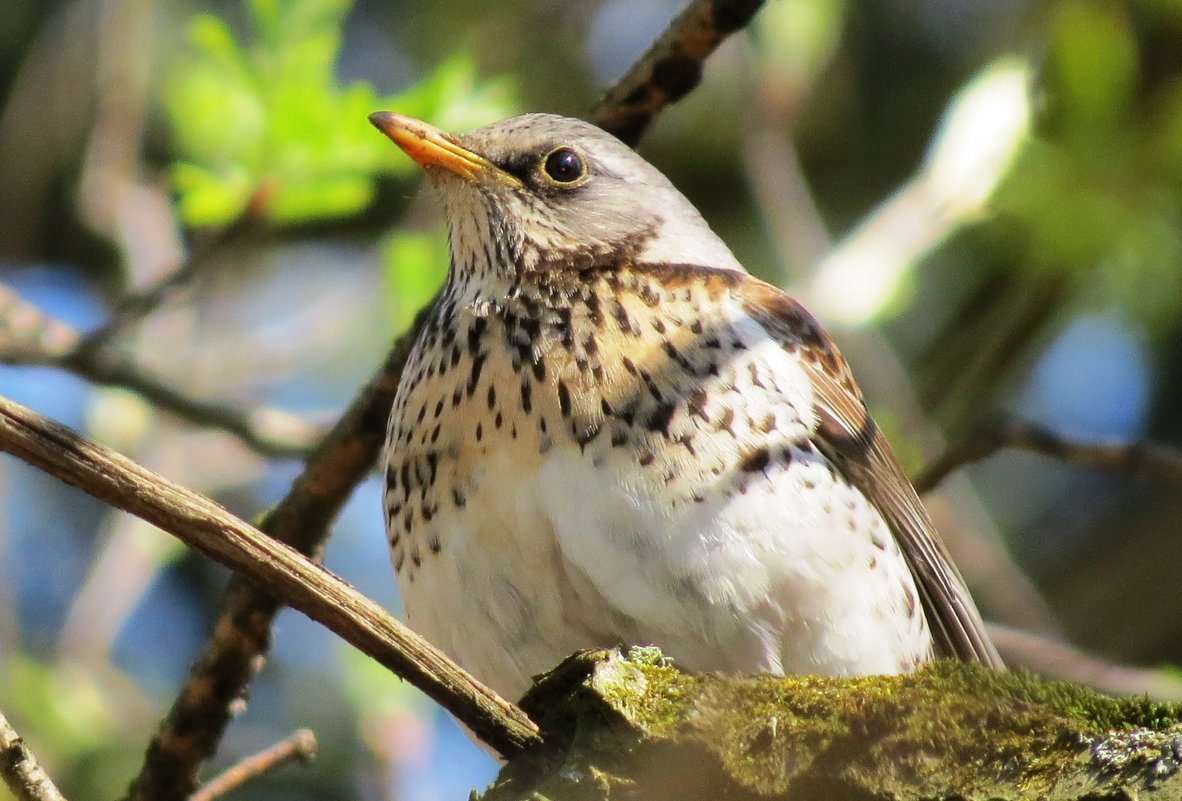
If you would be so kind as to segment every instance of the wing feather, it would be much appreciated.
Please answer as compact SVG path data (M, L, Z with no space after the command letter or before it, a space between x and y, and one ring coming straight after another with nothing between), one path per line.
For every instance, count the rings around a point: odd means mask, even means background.
M846 478L872 502L888 523L914 576L938 655L979 662L999 669L1004 667L964 581L938 535L927 512L887 442L869 414L849 368L837 348L815 320L801 305L776 287L748 277L733 287L750 315L757 319L786 348L800 354L812 381L820 423L813 442L836 464Z

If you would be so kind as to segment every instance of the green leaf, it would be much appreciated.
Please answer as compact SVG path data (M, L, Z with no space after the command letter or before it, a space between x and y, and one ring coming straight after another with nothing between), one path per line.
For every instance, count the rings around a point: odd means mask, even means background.
M431 299L446 275L449 258L446 234L441 227L431 232L399 231L392 234L382 246L381 261L393 312L392 327L393 332L401 332L409 326L415 314Z
M373 198L375 180L382 175L412 175L415 171L412 162L367 123L368 113L390 108L431 120L442 127L469 128L507 115L513 111L514 85L502 78L480 83L473 59L457 55L442 64L420 83L399 95L381 97L366 83L340 87L332 75L349 0L247 0L254 37L248 42L237 42L225 21L207 14L196 16L190 26L191 49L176 60L165 84L165 108L174 129L178 153L172 174L184 223L194 226L225 225L249 208L278 224L330 219L355 214Z

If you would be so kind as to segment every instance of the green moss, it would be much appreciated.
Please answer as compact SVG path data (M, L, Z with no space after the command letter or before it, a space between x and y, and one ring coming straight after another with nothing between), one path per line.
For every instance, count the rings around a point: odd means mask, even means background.
M509 765L487 799L518 798L513 792L526 786L551 798L628 798L679 797L877 799L1069 798L1121 780L1150 791L1173 777L1182 751L1182 708L1141 699L1112 699L1075 685L1047 682L1023 671L1001 673L962 663L936 663L912 675L853 678L688 676L654 649L634 649L627 653L593 652L573 658L542 679L523 703L546 732L546 747Z

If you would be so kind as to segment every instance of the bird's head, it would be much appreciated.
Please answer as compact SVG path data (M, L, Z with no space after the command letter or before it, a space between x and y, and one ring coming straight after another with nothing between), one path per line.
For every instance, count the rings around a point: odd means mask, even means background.
M524 271L613 264L624 256L651 263L684 263L743 270L727 247L709 228L692 204L655 168L619 140L588 122L547 114L529 114L496 122L464 135L451 135L419 120L388 112L371 114L370 120L424 169L443 197L448 224L453 269L475 277L502 277L514 281Z

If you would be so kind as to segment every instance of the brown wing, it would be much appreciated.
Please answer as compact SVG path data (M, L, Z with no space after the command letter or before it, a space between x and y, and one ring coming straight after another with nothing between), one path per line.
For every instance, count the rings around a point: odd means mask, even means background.
M786 293L756 279L746 279L734 287L749 313L778 338L786 349L802 353L817 397L817 413L821 421L813 441L852 483L879 509L895 536L917 584L938 655L979 662L999 669L1005 666L985 630L984 624L963 580L938 535L927 512L867 410L844 358L813 317Z

